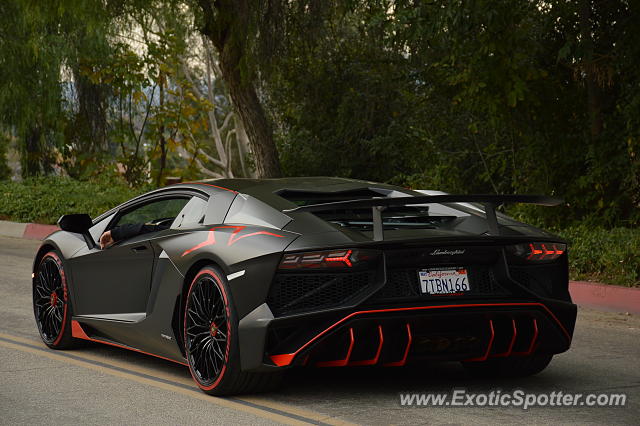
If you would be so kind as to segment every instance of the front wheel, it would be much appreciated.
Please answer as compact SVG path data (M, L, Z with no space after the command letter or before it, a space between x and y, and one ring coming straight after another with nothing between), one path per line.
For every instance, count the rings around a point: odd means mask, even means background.
M475 375L485 377L524 377L534 375L544 370L549 364L553 358L552 354L541 353L520 357L497 358L479 362L464 362L462 363L466 370Z
M239 358L238 319L230 295L229 286L222 271L213 266L207 266L200 270L191 282L186 299L184 317L184 332L185 352L191 374L198 386L205 392L212 395L221 395L265 391L272 389L280 382L281 375L277 373L250 373L241 371Z
M71 329L71 309L68 288L64 268L60 256L54 251L49 251L42 257L34 274L33 281L33 305L35 318L41 338L46 345L53 349L64 349L72 347L75 341L72 336Z

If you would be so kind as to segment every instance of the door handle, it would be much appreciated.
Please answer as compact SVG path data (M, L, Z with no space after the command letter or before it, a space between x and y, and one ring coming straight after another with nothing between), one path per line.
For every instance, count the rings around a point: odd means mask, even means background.
M141 246L139 246L131 248L131 251L138 253L147 250L147 246L143 245Z

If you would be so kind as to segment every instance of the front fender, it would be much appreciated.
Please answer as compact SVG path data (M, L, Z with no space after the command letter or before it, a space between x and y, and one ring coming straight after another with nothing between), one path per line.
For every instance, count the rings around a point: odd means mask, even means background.
M39 260L45 252L47 247L52 247L62 254L63 260L73 257L81 248L86 247L86 243L82 235L59 230L49 235L41 244L34 259L32 270L35 271Z

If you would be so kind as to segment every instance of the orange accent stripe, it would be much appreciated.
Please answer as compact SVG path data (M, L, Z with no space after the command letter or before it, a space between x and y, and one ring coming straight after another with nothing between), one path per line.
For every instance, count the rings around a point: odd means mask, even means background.
M378 324L379 338L379 343L377 351L374 358L367 360L353 361L348 364L351 366L356 366L375 365L378 361L380 356L384 341L382 326Z
M513 355L518 355L527 356L531 354L535 348L535 344L537 340L538 334L539 336L539 331L537 323L537 321L534 317L533 320L534 334L531 341L531 342L527 351L515 352L513 352Z
M287 354L271 355L270 358L274 363L277 366L285 366L290 365L297 352L295 353Z
M158 355L150 353L131 347L118 344L97 339L89 337L85 332L78 321L72 320L71 327L72 325L72 337L76 338L104 344L120 348L129 350L147 355L153 356L159 358L176 363L187 366L188 364L168 358Z
M267 231L259 231L243 235L238 237L237 234L247 227L243 226L223 225L225 226L217 226L210 229L208 233L207 240L187 250L180 256L184 256L194 251L206 246L216 244L215 234L214 230L219 229L227 228L236 229L231 233L226 246L230 246L234 244L238 241L244 238L259 235L268 235L276 237L284 237L284 235L275 234Z
M539 334L539 330L538 328L537 321L534 317L533 321L534 329L534 335L531 342L530 346L526 354L526 355L530 355L533 351Z
M209 186L213 187L227 191L237 194L238 192L234 190L216 185L200 182L179 182L181 183L177 183L174 185L179 185L190 184L195 185L193 184Z
M408 339L404 354L402 359L398 361L386 363L382 365L386 366L404 366L406 362L411 344L412 342L412 335L410 325L409 323L406 323L407 335Z
M330 326L318 334L308 341L293 353L271 355L270 358L277 366L283 366L290 365L295 356L325 334L339 325L353 317L359 315L375 313L422 310L435 309L460 308L479 307L493 307L526 306L534 306L543 308L558 325L568 341L571 341L571 337L557 317L543 304L535 302L521 302L519 303L497 303L475 304L439 305L432 306L414 307L396 308L358 311L347 315Z
M259 231L248 234L242 235L238 237L238 232L242 231L247 226L218 226L218 228L239 228L232 232L227 243L228 246L232 246L243 238L252 237L256 235L270 235L274 237L284 238L284 235L275 234L271 232L263 231Z
M321 367L329 367L333 366L335 367L342 366L346 366L349 362L350 357L354 346L354 341L355 341L354 337L353 328L349 328L350 341L347 353L345 358L340 360L324 361L316 363L316 366Z
M483 356L475 358L473 358L465 360L466 361L486 361L489 356L494 340L495 336L495 332L493 324L493 322L491 319L489 320L490 334L491 334L489 340L486 351L485 352Z
M492 355L492 357L507 357L511 355L512 354L512 350L516 340L517 334L517 328L515 319L512 319L512 323L513 333L512 338L509 345L507 350L503 353L497 354Z
M72 337L87 340L92 340L92 339L88 337L80 325L76 320L72 320Z
M212 230L208 232L207 240L189 249L185 250L181 256L183 257L184 256L192 252L208 245L212 245L215 244L215 234Z
M237 194L238 192L234 190L216 185L205 183L198 183L196 184L209 186L213 187L227 191Z

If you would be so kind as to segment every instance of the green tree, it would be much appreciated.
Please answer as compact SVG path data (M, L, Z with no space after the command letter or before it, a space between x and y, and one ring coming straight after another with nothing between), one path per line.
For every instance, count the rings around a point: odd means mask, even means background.
M0 119L5 126L13 130L20 140L22 167L23 175L27 176L50 172L53 163L50 146L59 138L59 129L56 117L60 117L60 103L62 88L59 81L59 77L64 48L57 25L60 15L53 12L48 6L15 0L9 0L0 4L0 80Z
M601 224L638 223L638 133L637 129L638 57L638 8L625 1L520 2L509 0L442 0L433 2L383 1L347 2L326 17L312 42L295 36L307 22L301 20L298 27L288 22L285 53L277 58L277 70L265 86L274 115L286 173L339 174L446 190L452 192L543 193L564 196L571 206L571 215L526 210L532 217L543 218L550 224L565 224L573 220L589 218Z
M259 44L259 36L273 33L267 27L275 21L263 18L278 8L278 2L264 4L247 0L198 0L203 33L209 38L216 49L220 60L220 67L234 104L242 120L245 124L255 162L256 172L259 177L277 177L281 174L279 158L273 136L273 132L257 93L256 88L256 64L249 59L256 50L252 48Z

